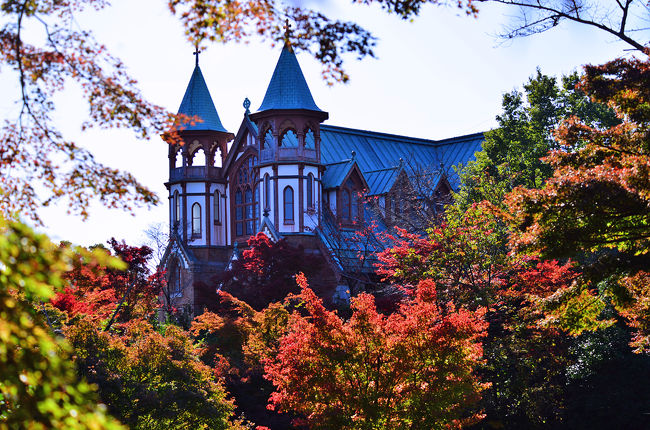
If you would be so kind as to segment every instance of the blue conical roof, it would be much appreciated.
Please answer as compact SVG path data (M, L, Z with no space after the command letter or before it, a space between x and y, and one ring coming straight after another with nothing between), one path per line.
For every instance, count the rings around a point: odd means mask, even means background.
M188 116L201 118L202 122L197 122L193 125L187 124L183 130L207 130L223 132L227 132L221 122L215 107L198 63L195 67L178 111L179 114L183 114Z
M289 45L285 44L271 79L259 111L264 111L274 109L303 109L316 111L320 111L315 103L296 57L293 51Z

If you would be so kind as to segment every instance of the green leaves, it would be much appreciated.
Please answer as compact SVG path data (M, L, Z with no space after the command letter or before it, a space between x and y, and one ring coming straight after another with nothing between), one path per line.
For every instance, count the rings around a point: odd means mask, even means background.
M0 330L0 428L13 428L27 425L34 428L61 429L73 428L112 429L123 428L115 421L106 415L104 406L97 404L92 387L86 383L78 381L69 355L70 351L68 344L60 339L56 339L46 326L44 316L37 310L43 307L41 301L52 297L55 287L61 287L63 273L68 267L72 253L70 249L53 245L45 236L33 233L27 226L14 222L6 222L0 218Z

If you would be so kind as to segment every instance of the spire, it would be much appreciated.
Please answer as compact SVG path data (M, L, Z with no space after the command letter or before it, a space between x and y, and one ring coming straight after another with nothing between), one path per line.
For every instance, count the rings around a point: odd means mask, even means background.
M321 111L316 105L310 91L294 52L289 43L285 40L285 44L271 79L259 111L264 111L274 109L303 109L315 111Z
M201 130L207 130L223 132L227 132L221 122L204 79L198 63L198 55L200 52L197 48L194 54L196 57L196 64L177 114L183 114L191 117L195 116L202 119L202 122L197 122L193 125L187 124L184 130L190 130L194 131Z

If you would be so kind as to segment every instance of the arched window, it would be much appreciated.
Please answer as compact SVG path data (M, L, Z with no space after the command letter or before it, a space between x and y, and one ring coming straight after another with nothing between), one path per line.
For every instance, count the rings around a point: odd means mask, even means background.
M314 177L312 173L309 173L307 177L306 193L307 199L307 208L313 208L314 206L313 191L314 181Z
M232 187L233 193L235 197L234 207L235 213L235 235L239 237L242 236L255 234L258 224L257 216L259 209L258 205L259 195L257 180L257 173L254 168L257 163L257 158L253 155L242 161L236 176L236 180Z
M268 173L264 175L264 208L268 210L270 207L270 177Z
M206 166L206 155L203 149L199 147L199 149L195 151L192 157L192 166Z
M181 218L181 206L180 195L178 191L176 191L175 190L173 199L174 209L174 222L180 222Z
M181 268L179 263L177 259L174 259L170 265L169 278L169 292L171 297L179 297L182 295L181 272Z
M213 166L216 167L222 167L222 153L221 148L216 148L214 152L213 161Z
M343 221L350 221L350 202L351 204L350 192L346 189L341 190L341 207L339 208L340 216Z
M315 149L315 137L313 132L311 129L307 129L307 131L305 134L305 148L308 149Z
M289 186L284 188L283 196L284 198L284 222L294 222L294 194L293 189Z
M180 149L175 153L174 166L176 168L178 168L183 166L183 153L182 149Z
M274 146L274 138L272 133L270 129L266 131L262 144L262 149L271 148Z
M219 190L215 190L214 193L214 200L213 205L214 219L216 223L220 223L221 221L220 201L221 197Z
M192 238L200 238L202 234L201 210L200 203L194 203L192 206Z
M288 148L297 148L298 146L298 139L296 133L292 130L288 130L283 133L281 141L281 147Z

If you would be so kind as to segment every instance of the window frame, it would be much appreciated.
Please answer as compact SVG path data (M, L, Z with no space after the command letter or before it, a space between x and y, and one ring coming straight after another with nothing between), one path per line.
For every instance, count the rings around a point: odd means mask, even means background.
M215 190L213 194L214 201L213 202L213 207L214 215L213 213L214 222L217 226L221 224L221 194L219 190L220 189L215 189Z
M308 210L310 209L314 209L315 206L314 201L314 176L311 172L307 175L306 186L306 200L307 198L306 205Z
M178 190L175 190L173 196L173 202L174 206L173 215L174 219L173 220L174 224L179 223L181 219L181 207L180 194Z
M295 208L294 190L290 185L286 185L283 190L283 218L284 224L294 224L295 220L294 212ZM286 199L289 195L290 199ZM287 209L291 209L288 211ZM290 215L290 217L287 216Z
M242 159L231 186L232 197L233 195L232 204L233 216L231 217L234 237L244 237L254 235L258 229L259 223L259 202L258 173L255 167L257 164L257 158L253 153ZM250 201L247 201L247 192L250 192Z
M192 214L191 237L194 239L202 237L202 213L201 206L199 202L192 203L191 216ZM198 217L197 213L196 209L198 209Z

